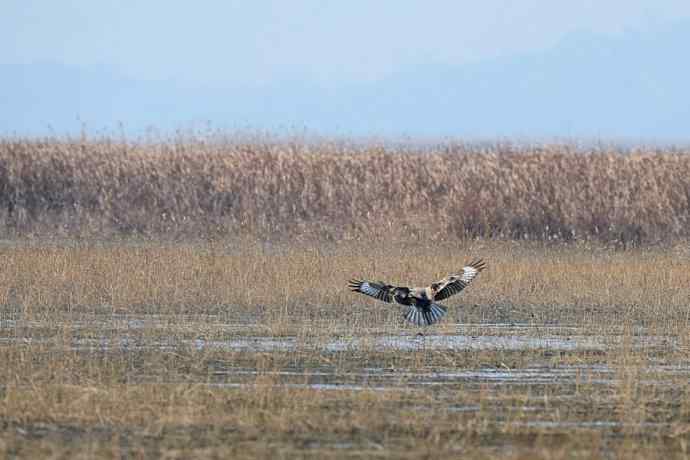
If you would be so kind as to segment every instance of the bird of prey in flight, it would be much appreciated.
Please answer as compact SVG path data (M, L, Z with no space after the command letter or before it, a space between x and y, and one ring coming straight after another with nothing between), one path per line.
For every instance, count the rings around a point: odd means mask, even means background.
M426 287L412 287L396 286L380 281L371 281L354 279L348 282L352 291L364 294L388 303L396 303L407 307L404 312L404 318L409 322L418 326L431 325L439 321L447 312L447 308L437 302L459 293L469 285L486 266L482 259L477 259L462 268L461 272L457 274L452 274Z

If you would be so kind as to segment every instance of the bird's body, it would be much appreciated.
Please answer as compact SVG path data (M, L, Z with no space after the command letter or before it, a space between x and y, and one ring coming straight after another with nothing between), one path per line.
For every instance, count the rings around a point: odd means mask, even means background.
M404 315L406 320L419 326L433 324L440 320L447 312L447 308L437 303L437 301L443 300L462 291L486 266L482 260L478 259L464 267L461 273L451 275L426 287L415 287L411 288L391 285L380 281L376 282L361 280L350 280L349 285L352 291L367 295L388 303L395 303L409 307L405 310Z

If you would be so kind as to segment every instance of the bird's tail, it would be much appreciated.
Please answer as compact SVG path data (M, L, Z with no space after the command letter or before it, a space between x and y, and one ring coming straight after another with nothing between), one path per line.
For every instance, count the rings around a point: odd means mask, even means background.
M405 319L409 322L418 326L426 325L427 326L431 325L437 322L447 314L447 308L437 303L431 303L429 310L426 311L413 305L409 306L404 315Z

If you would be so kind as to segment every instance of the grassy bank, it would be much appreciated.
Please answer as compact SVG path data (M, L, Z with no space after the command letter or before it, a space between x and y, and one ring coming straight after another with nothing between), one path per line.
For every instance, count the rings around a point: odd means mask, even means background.
M310 143L215 140L211 142L192 139L141 144L110 139L86 141L0 139L0 234L7 236L115 237L136 235L174 237L209 237L248 236L264 238L342 239L377 236L428 239L438 241L477 237L526 240L595 240L626 245L687 240L690 234L690 154L671 149L651 150L579 149L565 145L536 147L443 145L422 148L331 143Z

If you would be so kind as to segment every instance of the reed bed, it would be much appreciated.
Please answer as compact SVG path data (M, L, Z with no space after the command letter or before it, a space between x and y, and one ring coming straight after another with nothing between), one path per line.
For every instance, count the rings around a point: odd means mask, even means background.
M367 236L438 241L481 237L488 238L553 241L594 240L629 245L686 240L690 235L690 155L679 149L651 149L579 148L567 145L539 146L472 146L453 144L419 147L333 142L249 141L192 138L142 143L110 139L50 140L0 139L0 235L7 237L113 237L139 235L154 237L203 237L251 236L266 239L337 240Z

